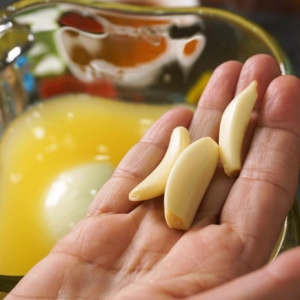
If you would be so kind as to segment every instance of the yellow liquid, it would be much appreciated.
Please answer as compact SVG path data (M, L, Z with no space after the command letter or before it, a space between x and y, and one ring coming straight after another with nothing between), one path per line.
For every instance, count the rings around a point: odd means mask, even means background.
M109 163L115 167L130 148L137 142L153 123L157 119L172 106L162 106L135 104L102 99L80 95L51 100L35 106L15 120L7 129L0 144L0 275L24 275L35 264L41 259L46 256L57 241L57 237L49 230L49 225L45 220L45 193L51 184L62 172L80 164L89 163Z

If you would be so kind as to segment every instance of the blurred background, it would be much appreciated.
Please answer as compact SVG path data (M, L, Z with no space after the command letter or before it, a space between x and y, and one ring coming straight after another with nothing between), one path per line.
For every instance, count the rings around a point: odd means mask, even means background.
M300 0L271 0L273 1L265 0L202 0L202 5L218 7L228 10L243 16L257 23L274 36L289 56L294 66L297 76L300 77L300 35L298 31L300 27Z
M257 23L274 36L289 56L295 69L296 75L300 78L300 35L298 31L300 27L300 0L233 0L201 0L202 5L215 7L225 9L243 16ZM197 3L197 0L183 0L179 1L175 0L145 0L144 3L152 3L164 5L171 3L176 6L179 3L184 2L186 6L190 4ZM16 1L10 0L0 0L0 9ZM142 2L141 0L119 0L119 2L128 2L138 4ZM117 2L117 0L105 0L108 2Z

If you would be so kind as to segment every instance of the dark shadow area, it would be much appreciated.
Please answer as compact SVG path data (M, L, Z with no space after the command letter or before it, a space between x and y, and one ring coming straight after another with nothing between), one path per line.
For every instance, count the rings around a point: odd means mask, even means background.
M258 24L271 34L279 43L290 58L298 77L300 76L300 34L298 33L300 28L300 1L288 0L263 1L253 0L202 0L202 5L210 6L225 9L238 14Z

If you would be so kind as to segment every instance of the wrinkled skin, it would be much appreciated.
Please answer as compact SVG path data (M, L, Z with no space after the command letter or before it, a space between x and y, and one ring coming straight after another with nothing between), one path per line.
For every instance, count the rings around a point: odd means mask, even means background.
M73 231L58 243L49 255L29 272L6 299L18 299L196 299L200 300L281 299L300 299L300 268L293 267L300 264L300 249L295 249L280 256L271 264L267 264L283 224L285 218L292 206L297 188L300 153L300 80L291 76L280 76L280 70L274 59L265 55L259 55L249 59L244 65L233 61L227 62L216 69L194 115L186 108L177 108L165 114L148 132L140 142L125 157L112 177L99 193L90 208L87 217L76 226ZM216 173L191 229L186 232L169 229L165 223L162 197L141 203L133 203L128 200L129 192L158 165L166 150L172 130L179 125L189 128L193 141L205 136L210 136L217 141L219 124L223 111L235 95L254 80L258 81L258 98L247 133L245 145L245 160L240 176L234 179L227 178L220 167Z

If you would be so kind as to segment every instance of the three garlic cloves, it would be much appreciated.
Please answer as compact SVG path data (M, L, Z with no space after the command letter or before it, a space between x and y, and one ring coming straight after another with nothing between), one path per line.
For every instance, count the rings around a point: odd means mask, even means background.
M241 159L242 151L242 147L246 130L249 123L252 111L258 97L257 88L257 82L253 81L250 85L241 92L230 102L223 114L220 125L219 138L219 146L214 140L209 137L205 137L190 144L190 138L188 130L183 127L179 127L175 128L172 134L169 146L164 158L154 171L129 194L130 201L139 201L151 199L164 194L164 211L167 224L170 228L181 230L187 230L191 227L202 200L216 170L219 159L220 157L226 174L231 177L239 175L242 165Z

